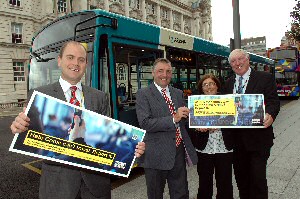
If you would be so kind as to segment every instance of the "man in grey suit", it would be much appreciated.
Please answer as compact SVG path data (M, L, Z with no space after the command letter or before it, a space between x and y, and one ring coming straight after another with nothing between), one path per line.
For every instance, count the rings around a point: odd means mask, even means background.
M155 82L145 88L138 90L136 97L136 107L137 117L140 125L146 132L144 140L147 146L145 153L140 159L140 164L144 167L147 189L147 194L149 199L162 199L166 181L168 182L170 197L172 199L189 199L186 165L186 160L193 164L197 164L197 155L186 130L187 120L189 110L185 105L183 94L181 90L169 86L172 76L172 69L170 61L163 58L159 58L154 63L152 73ZM178 131L179 138L176 136Z
M50 198L61 199L73 199L77 198L90 199L111 199L111 188L109 175L91 171L50 161L44 161L42 167L42 172L40 181L39 198L46 199ZM106 100L105 93L87 86L81 84L81 79L86 71L87 61L87 55L85 47L80 43L73 41L64 44L60 52L58 59L58 65L61 69L62 73L58 82L35 89L36 90L56 98L69 102L72 97L70 86L76 86L77 88L76 92L77 100L81 103L79 104L87 109L103 115L107 115L107 109L108 105ZM30 123L30 118L25 115L22 111L11 124L11 130L13 134L27 131ZM135 155L138 157L144 152L145 148L144 143L139 143L136 149ZM28 96L30 97L32 93L32 90ZM34 117L31 117L32 121Z

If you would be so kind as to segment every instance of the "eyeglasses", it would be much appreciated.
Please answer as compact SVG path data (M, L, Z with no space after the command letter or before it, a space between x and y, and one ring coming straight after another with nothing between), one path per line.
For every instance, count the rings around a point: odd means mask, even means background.
M202 86L203 88L207 88L213 86L217 85L216 84L215 82L210 82L208 83L203 83Z

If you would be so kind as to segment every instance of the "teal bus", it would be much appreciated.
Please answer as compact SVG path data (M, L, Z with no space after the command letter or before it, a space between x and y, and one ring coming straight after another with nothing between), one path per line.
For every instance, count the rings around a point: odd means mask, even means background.
M172 85L183 90L186 96L190 95L192 91L196 88L196 83L204 74L213 73L223 82L233 73L228 62L228 58L230 51L229 47L220 45L210 41L157 26L101 10L90 10L71 14L57 19L41 29L35 36L32 41L30 66L29 68L28 85L29 89L55 82L59 79L60 73L56 60L58 56L59 50L63 43L70 40L78 41L86 45L88 53L88 65L86 73L82 80L82 83L103 91L106 93L109 100L109 109L111 117L120 121L136 126L138 126L135 111L135 95L138 89L148 86L152 81L152 64L156 58L163 57L167 58L172 62L173 70L173 76ZM273 60L253 54L250 54L251 65L254 69L274 72L274 64Z

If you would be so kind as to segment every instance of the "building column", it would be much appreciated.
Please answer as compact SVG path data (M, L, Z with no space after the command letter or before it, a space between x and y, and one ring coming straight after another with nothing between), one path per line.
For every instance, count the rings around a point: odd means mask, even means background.
M209 25L208 17L206 16L205 15L202 19L202 38L207 39L208 35Z
M174 30L173 24L174 26L173 15L173 11L170 9L169 15L170 19L170 29L173 30Z
M192 31L192 35L196 36L200 36L199 32L200 30L200 12L195 12L193 18L194 16L194 20L192 22L192 28L191 26Z
M109 1L108 0L104 0L104 7L105 11L109 11Z
M156 9L157 23L158 26L161 26L161 14L160 5L158 4L156 4Z
M129 2L130 1L126 0L124 2L125 16L128 17L129 17Z
M142 18L142 21L145 22L146 22L147 13L146 12L146 4L145 0L142 0L141 3Z
M57 18L58 15L58 9L57 0L55 0L53 1L54 5L54 13Z
M70 0L67 0L67 12L68 14L72 12L71 7L71 5Z
M184 21L184 17L182 13L180 15L181 28L181 32L184 33L184 24L185 26Z

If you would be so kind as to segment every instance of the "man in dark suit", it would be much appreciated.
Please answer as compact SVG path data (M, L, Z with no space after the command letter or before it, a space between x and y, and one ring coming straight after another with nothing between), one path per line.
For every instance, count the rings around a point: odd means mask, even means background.
M248 129L222 129L232 132L234 140L234 171L239 193L241 199L268 199L268 189L266 175L266 171L267 161L270 155L270 150L273 144L274 137L272 124L280 110L280 102L277 93L276 84L273 75L267 72L255 71L250 68L249 55L248 53L241 49L235 49L230 54L229 59L232 69L236 74L226 81L224 92L227 94L234 94L238 93L245 94L263 94L265 102L265 109L264 128Z
M190 110L185 106L185 102L182 91L173 87L169 86L172 76L172 69L170 61L163 58L159 58L154 62L153 67L152 74L154 78L154 82L146 88L138 90L136 97L136 108L137 116L140 126L147 131L144 140L147 146L144 156L141 157L140 161L145 170L145 174L147 189L147 194L149 199L162 199L166 181L168 182L170 197L172 199L189 199L186 165L186 160L193 164L197 164L197 155L187 132L186 127L187 118Z
M39 198L43 199L54 198L74 199L79 197L85 199L111 199L111 188L109 175L91 171L50 161L43 161L39 193ZM75 86L77 87L76 94L81 106L83 106L87 109L103 115L107 115L107 110L108 104L104 93L95 89L81 84L81 79L86 71L87 61L87 55L85 47L80 43L73 41L64 44L60 52L58 59L58 65L61 69L62 73L58 82L34 89L36 90L61 100L68 101L72 98L70 87ZM11 125L12 134L24 132L27 130L30 123L30 118L25 115L22 111L15 119ZM143 153L145 146L143 142L138 144L135 154L138 158ZM33 91L30 91L28 96L30 97Z

